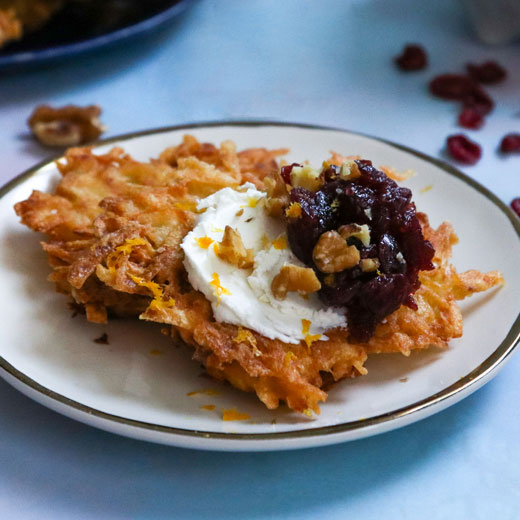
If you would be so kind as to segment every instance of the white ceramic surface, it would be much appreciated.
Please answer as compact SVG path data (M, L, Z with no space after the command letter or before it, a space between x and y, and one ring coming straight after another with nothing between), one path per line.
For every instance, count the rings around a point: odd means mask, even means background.
M12 208L14 203L27 197L33 189L50 190L58 177L54 164L46 164L5 190L0 202L0 282L4 296L0 308L4 326L0 330L0 375L21 391L54 410L94 426L131 437L184 447L224 450L272 450L324 445L355 439L399 427L432 414L463 398L495 375L519 338L520 278L516 262L520 255L519 226L492 195L446 166L390 144L360 135L334 130L264 123L259 125L227 124L169 129L143 135L117 138L97 148L101 153L117 143L140 161L156 156L165 147L179 142L185 132L193 133L198 139L215 143L232 138L240 149L255 146L291 148L288 159L319 164L333 150L346 154L358 154L373 161L375 165L391 165L398 169L414 169L418 174L405 183L412 189L418 209L427 212L434 226L447 219L453 223L460 238L452 260L459 270L474 268L484 270L501 269L507 285L462 303L465 323L464 338L452 341L450 350L415 353L408 358L397 355L376 356L367 362L368 376L338 383L331 391L320 416L311 419L288 411L285 407L269 412L255 397L201 377L202 369L190 359L189 349L175 348L155 324L126 320L113 321L104 326L89 323L81 316L72 317L65 297L56 293L46 277L50 270L36 234L21 226ZM222 409L235 408L252 416L248 421L222 422ZM101 345L92 341L106 331L110 345ZM208 388L217 389L219 395L186 394ZM215 405L212 411L201 409L202 405Z

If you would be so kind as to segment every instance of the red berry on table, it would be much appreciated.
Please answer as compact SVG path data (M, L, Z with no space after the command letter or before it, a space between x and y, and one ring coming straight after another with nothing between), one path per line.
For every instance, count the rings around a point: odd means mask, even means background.
M495 84L504 80L507 76L507 71L501 65L494 61L488 61L479 65L473 64L467 64L466 68L470 77L471 77L476 81L486 84Z
M513 199L513 201L511 203L511 207L520 218L520 197Z
M409 44L404 47L401 55L395 58L395 62L400 69L406 71L412 71L424 69L427 66L428 60L426 52L422 46L415 44Z
M458 120L459 125L471 129L478 129L482 126L484 122L484 118L481 112L473 107L465 107L459 115Z
M493 110L494 106L494 102L484 89L478 84L474 84L470 91L468 93L462 100L465 107L470 107L484 115L488 114Z
M470 95L475 85L473 81L465 75L457 74L443 74L435 77L430 83L430 90L432 94L443 99L454 100L458 100L462 101Z
M500 146L500 151L503 153L512 153L516 152L516 153L520 152L520 133L510 133L503 137Z
M478 162L482 155L482 150L479 144L472 141L463 134L448 136L447 143L447 149L451 157L462 163L469 165L473 165Z

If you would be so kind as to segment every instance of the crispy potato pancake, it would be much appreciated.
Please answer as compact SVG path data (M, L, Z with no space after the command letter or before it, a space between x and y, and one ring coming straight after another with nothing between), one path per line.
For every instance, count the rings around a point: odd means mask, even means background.
M54 269L50 277L59 292L71 295L76 303L82 305L90 322L105 322L109 315L126 315L170 325L172 340L182 342L194 348L194 358L205 366L209 374L244 391L254 391L268 408L276 408L282 400L293 410L319 412L319 402L327 399L326 388L331 382L367 373L364 364L369 354L399 352L408 356L412 350L435 346L446 349L449 339L462 336L462 317L456 301L504 282L500 273L471 271L459 274L449 262L452 247L458 240L450 224L444 222L437 230L430 227L426 215L420 214L424 235L435 246L434 270L421 272L421 286L415 294L418 311L402 306L382 322L368 343L348 342L344 329L328 331L329 341L316 341L309 347L304 342L294 345L267 338L253 331L214 321L209 301L188 283L180 244L195 222L197 200L227 186L234 187L248 180L262 189L264 176L279 170L276 158L288 150L249 149L237 153L233 142L225 141L219 148L186 135L182 144L166 149L157 160L146 163L137 162L117 148L104 155L96 155L88 148L70 149L58 167L63 177L53 195L36 191L27 199L14 207L25 225L48 236L48 241L42 244Z

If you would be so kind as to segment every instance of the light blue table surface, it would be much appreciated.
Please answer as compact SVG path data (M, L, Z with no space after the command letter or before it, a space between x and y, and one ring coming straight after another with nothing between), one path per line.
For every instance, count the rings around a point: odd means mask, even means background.
M24 71L0 72L0 179L3 183L50 154L27 137L25 120L37 103L101 104L104 121L110 128L107 136L159 126L220 119L271 119L345 127L400 142L436 157L444 157L443 146L446 136L460 130L456 125L457 107L428 96L426 82L437 73L462 70L465 62L496 58L510 70L507 82L489 89L498 104L481 131L469 133L484 146L484 157L478 165L462 169L496 193L506 203L520 194L520 157L502 158L495 152L501 136L508 131L520 131L520 43L488 48L476 40L460 4L451 0L420 2L413 0L200 0L183 16L151 36L76 59ZM106 518L253 519L375 518L394 519L520 519L520 391L518 383L520 359L516 354L495 379L470 397L441 413L410 426L372 438L330 447L284 452L241 454L190 451L144 443L105 433L63 417L34 403L0 380L0 518L102 519ZM390 61L406 42L422 42L430 52L431 64L426 71L401 75Z

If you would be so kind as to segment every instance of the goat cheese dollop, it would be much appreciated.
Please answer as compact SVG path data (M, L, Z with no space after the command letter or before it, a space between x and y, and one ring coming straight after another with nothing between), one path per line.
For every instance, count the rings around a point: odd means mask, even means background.
M284 300L277 300L271 292L271 283L284 264L304 265L293 254L287 241L285 224L282 220L269 217L263 207L266 194L256 189L253 184L247 183L236 189L224 188L200 201L197 208L201 212L193 230L184 238L181 246L185 254L184 264L191 284L195 289L201 291L211 303L216 321L233 324L251 329L271 339L277 339L294 344L311 336L325 340L324 332L329 329L346 326L345 314L337 309L325 307L315 294L302 296L296 292L289 292ZM246 248L254 250L254 269L240 269L219 258L215 252L215 244L221 242L226 225L238 231Z

